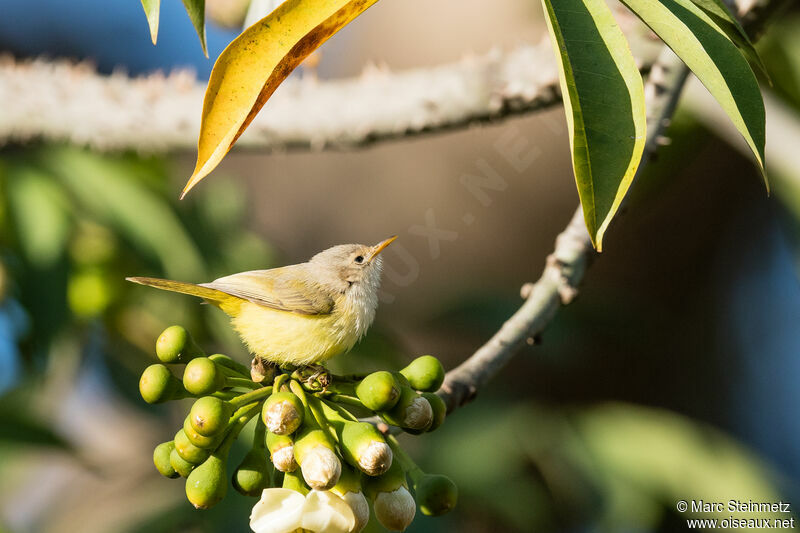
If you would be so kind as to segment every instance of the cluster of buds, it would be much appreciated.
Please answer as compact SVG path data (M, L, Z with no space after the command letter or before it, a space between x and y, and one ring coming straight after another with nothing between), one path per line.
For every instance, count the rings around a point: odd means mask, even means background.
M361 532L370 518L370 501L376 519L389 530L402 531L412 522L418 505L423 514L435 516L448 512L456 505L457 488L448 477L424 473L399 445L390 426L415 435L434 430L444 422L447 407L436 393L445 375L441 363L433 356L421 356L399 372L378 371L364 376L337 376L311 368L273 368L259 360L254 371L221 354L206 356L182 326L171 326L157 340L156 355L161 362L145 368L140 381L140 394L150 404L185 398L196 398L175 439L156 446L153 457L157 470L168 478L186 477L186 498L198 509L209 509L225 497L228 486L228 454L243 428L254 419L253 445L231 475L231 484L241 495L259 497L250 517L251 528L257 533L287 533L299 530L334 533ZM172 372L183 367L182 379Z

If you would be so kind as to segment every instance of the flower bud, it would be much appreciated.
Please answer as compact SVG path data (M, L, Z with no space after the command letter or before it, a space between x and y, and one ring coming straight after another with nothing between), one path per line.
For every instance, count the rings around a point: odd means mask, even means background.
M401 396L397 404L389 411L382 413L383 418L389 423L407 429L421 431L425 430L433 423L433 412L430 403L423 397L419 395L409 387L401 387Z
M221 432L212 436L205 436L200 434L192 427L190 417L188 415L184 420L183 431L189 441L198 448L214 450L219 445L221 440L225 435Z
M170 454L175 448L174 442L170 441L159 444L154 450L153 457L154 465L160 474L168 478L175 478L179 477L178 472L174 469L170 463Z
M270 458L276 469L282 472L292 472L296 470L298 466L294 454L294 443L292 438L288 436L276 435L272 433L267 433L266 441L270 454Z
M187 477L194 469L198 465L196 465L185 460L177 453L177 450L173 449L170 454L169 460L172 467L181 477Z
M458 491L456 486L453 481L444 475L432 474L426 474L419 479L415 485L415 490L417 501L423 514L430 516L438 516L446 513L453 509L456 505L458 496Z
M140 379L139 386L140 394L145 401L150 404L162 403L174 399L185 397L185 392L180 381L171 372L164 364L154 364L147 367L143 372Z
M187 330L180 325L173 325L164 330L158 338L156 344L156 354L159 360L165 363L188 363L191 359L204 355L202 351L194 342Z
M191 360L186 366L183 376L183 386L190 394L201 396L211 394L221 389L225 386L225 376L214 361L205 357L199 357Z
M391 409L397 402L400 397L400 387L392 374L386 371L379 371L368 375L359 382L355 390L356 394L365 407L373 411L385 411Z
M421 395L428 401L431 406L433 414L433 422L427 430L428 432L433 431L439 427L444 421L446 417L447 407L443 399L435 393L426 392Z
M288 435L294 433L301 425L303 421L304 410L301 400L294 394L287 391L273 393L264 403L262 413L262 418L264 423L269 431L277 435Z
M226 471L227 449L223 453L212 453L205 462L195 468L188 476L185 489L188 500L198 509L209 509L223 499L227 491L227 476Z
M371 424L363 422L348 422L342 425L340 433L340 445L345 459L351 464L369 476L377 476L386 472L392 464L392 451L384 439L382 434Z
M191 443L182 429L175 434L174 445L175 449L181 458L190 463L198 465L202 463L211 455L209 450L200 448Z
M404 531L411 523L415 515L416 508L415 501L405 486L401 486L391 492L378 492L373 503L373 510L378 521L386 528L393 531Z
M419 391L430 392L434 392L439 389L443 382L445 374L442 364L438 359L430 355L424 355L413 360L410 364L399 372L407 378L412 388Z
M335 453L326 446L319 445L312 448L304 453L301 459L298 460L305 481L311 488L319 490L327 490L336 484L341 472L341 464Z
M256 446L251 449L236 469L233 476L232 481L233 487L241 494L247 496L259 496L263 490L269 486L270 482L270 470L267 459L266 452L263 446Z
M189 413L191 426L199 434L205 436L213 436L225 429L232 414L232 408L229 403L212 396L205 396L195 401Z
M342 470L341 463L324 433L319 429L306 430L295 442L294 449L295 458L300 466L304 480L311 488L319 490L328 490L338 482Z

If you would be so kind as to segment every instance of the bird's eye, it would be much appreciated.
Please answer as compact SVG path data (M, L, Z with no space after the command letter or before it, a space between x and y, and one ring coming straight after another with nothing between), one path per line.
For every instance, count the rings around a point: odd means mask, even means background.
M355 257L355 262L359 264L363 263L364 259L365 258L361 255Z

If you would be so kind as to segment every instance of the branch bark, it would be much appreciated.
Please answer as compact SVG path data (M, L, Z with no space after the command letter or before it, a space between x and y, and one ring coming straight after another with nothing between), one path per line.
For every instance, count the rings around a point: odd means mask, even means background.
M525 45L505 54L495 51L441 66L393 73L384 68L370 67L358 78L320 82L311 76L286 81L240 139L236 147L263 150L350 148L380 141L463 127L473 123L488 122L553 106L560 101L557 71L550 42L545 40L538 46ZM100 151L131 149L147 152L195 150L205 86L186 71L130 78L122 72L103 77L91 65L39 60L23 62L0 56L0 102L14 102L0 113L0 144L38 139L84 145Z
M596 255L585 227L582 210L579 206L567 226L557 237L554 251L548 256L543 273L537 282L524 285L521 292L526 301L491 339L457 367L448 372L439 394L445 401L449 412L469 402L486 383L498 373L525 344L534 344L536 339L551 321L560 307L570 303L577 296L578 286L586 270ZM652 69L645 85L648 116L648 133L643 160L636 175L641 173L661 142L663 130L667 127L688 74L688 69L671 51L665 47Z
M469 402L485 384L497 374L523 345L530 344L543 332L561 306L569 303L577 296L578 286L595 255L583 221L582 211L579 206L567 226L557 237L554 251L548 256L543 273L537 282L523 286L522 293L525 302L509 319L491 339L457 367L448 372L439 394L445 401L449 412ZM648 162L661 144L663 131L668 126L689 73L688 69L672 51L664 47L645 84L648 120L648 135L643 158L636 176L643 172ZM769 19L790 3L786 0L748 0L748 4L740 9L740 16L746 29L752 34L759 34Z

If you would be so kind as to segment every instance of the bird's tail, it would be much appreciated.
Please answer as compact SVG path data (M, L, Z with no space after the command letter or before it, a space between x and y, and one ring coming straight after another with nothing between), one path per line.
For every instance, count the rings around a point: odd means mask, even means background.
M230 295L220 291L190 283L156 278L144 277L127 277L126 280L132 282L164 290L196 296L217 304L221 303L231 298Z

